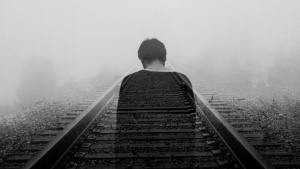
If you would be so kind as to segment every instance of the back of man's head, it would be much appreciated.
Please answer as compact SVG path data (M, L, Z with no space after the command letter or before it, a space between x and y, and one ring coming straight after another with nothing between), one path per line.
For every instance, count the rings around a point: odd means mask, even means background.
M154 38L150 39L147 39L142 42L138 50L138 55L139 59L143 62L145 60L149 62L156 60L159 60L164 63L166 60L166 53L167 55L166 49L163 43L158 40Z

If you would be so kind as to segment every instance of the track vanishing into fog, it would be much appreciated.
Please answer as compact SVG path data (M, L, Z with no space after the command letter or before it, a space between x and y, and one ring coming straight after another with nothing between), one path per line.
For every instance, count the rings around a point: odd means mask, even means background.
M265 141L265 134L256 130L248 120L212 93L200 93L190 88L184 78L175 72L165 80L170 85L148 96L154 100L159 99L160 103L150 101L142 108L134 100L142 100L134 95L142 89L137 87L128 80L126 88L131 88L127 95L119 95L119 90L123 79L127 74L137 71L136 65L121 78L107 90L97 92L94 97L81 103L80 108L65 114L58 123L49 126L47 131L32 139L29 147L23 147L22 151L37 152L32 156L12 156L6 159L5 163L22 164L21 168L26 169L52 169L68 168L73 169L92 169L101 168L105 169L116 168L121 169L132 168L136 169L143 168L225 168L300 168L300 161L293 161L293 154L282 150L280 145L275 141ZM170 64L169 68L174 69Z

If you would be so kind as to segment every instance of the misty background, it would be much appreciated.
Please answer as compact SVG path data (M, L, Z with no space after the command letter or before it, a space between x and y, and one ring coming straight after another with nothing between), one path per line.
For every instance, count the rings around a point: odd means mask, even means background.
M226 79L228 84L243 90L272 87L277 86L298 91L300 82L300 0L263 0L247 1L233 0L229 1L169 0L160 1L128 0L124 1L120 0L61 1L57 0L46 1L34 0L22 1L0 0L0 114L7 111L15 111L15 106L21 107L25 105L57 94L58 89L64 85L97 75L116 76L125 72L138 61L137 52L140 43L146 38L157 38L165 44L167 51L167 60L172 64L191 69L197 70L200 74L204 72L213 77Z

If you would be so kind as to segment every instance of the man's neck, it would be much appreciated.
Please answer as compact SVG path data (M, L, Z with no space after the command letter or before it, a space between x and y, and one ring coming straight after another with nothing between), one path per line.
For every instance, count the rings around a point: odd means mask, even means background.
M144 69L153 70L157 70L155 71L164 70L169 70L159 61L154 61Z

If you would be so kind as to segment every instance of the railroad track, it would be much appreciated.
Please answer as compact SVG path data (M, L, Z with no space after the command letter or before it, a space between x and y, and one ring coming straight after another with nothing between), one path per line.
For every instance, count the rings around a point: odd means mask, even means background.
M173 83L164 91L165 95L152 95L163 101L159 104L150 102L148 106L142 106L132 100L139 100L134 93L118 96L119 90L123 77L114 84L97 99L93 98L82 103L80 107L62 117L59 123L48 127L48 131L41 133L39 137L32 139L29 146L22 149L27 152L36 152L29 156L13 156L6 159L5 163L19 163L24 169L35 168L70 168L74 169L97 168L266 168L281 167L298 167L297 162L291 163L279 162L270 164L268 160L276 159L277 156L289 157L288 153L284 154L279 151L261 151L260 147L278 147L275 142L267 142L262 139L256 139L263 137L263 133L256 132L242 116L230 108L226 102L222 101L210 93L200 94L187 86L187 82L179 75L175 73L167 79ZM129 79L127 87L132 86ZM140 92L140 88L135 88L136 92ZM184 94L186 89L189 94ZM172 102L166 102L171 98ZM136 69L134 67L129 73Z
M284 147L284 145L280 143L275 139L269 136L268 133L264 133L259 126L254 125L251 119L247 118L247 114L243 113L243 110L232 108L235 107L225 100L223 100L214 92L216 91L202 82L196 74L192 73L187 73L190 78L194 80L193 83L194 87L200 91L202 96L208 101L212 108L218 111L219 114L228 122L258 151L264 158L268 160L271 165L275 168L300 168L300 162L299 157L291 151L287 151ZM247 108L251 111L251 106ZM202 87L206 86L207 88Z

